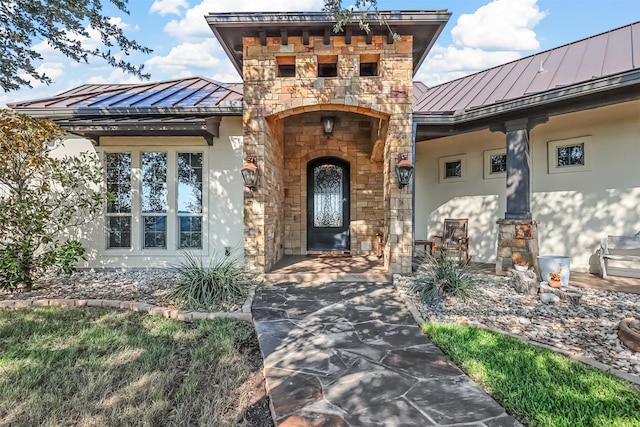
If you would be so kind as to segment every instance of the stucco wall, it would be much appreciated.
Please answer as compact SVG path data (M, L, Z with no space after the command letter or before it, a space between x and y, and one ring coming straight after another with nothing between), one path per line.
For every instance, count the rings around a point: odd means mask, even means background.
M225 248L232 248L232 253L242 258L243 222L243 188L240 170L242 162L242 121L240 117L224 117L220 127L220 137L214 139L214 146L208 146L202 137L102 137L99 146L95 147L87 139L71 136L65 140L64 145L54 150L55 155L71 154L86 151L96 152L101 156L106 152L123 152L166 151L170 153L188 151L203 152L204 173L203 192L203 249L189 249L193 253L200 256L206 262L214 253L225 254ZM166 249L141 249L142 244L141 217L135 213L136 202L134 200L132 249L107 249L104 216L97 217L91 224L73 232L80 238L88 253L88 261L79 266L84 268L119 267L138 268L171 266L180 258L183 250L177 248L177 221L169 217L175 214L175 201L172 197L177 186L174 173L168 172L169 197L168 216L168 244ZM134 185L132 189L134 199L139 196L140 189ZM133 162L132 175L140 174L140 169Z
M572 271L598 271L596 251L601 238L607 235L633 234L640 231L640 112L640 100L617 105L553 117L547 123L535 127L531 133L532 207L533 218L540 221L540 253L570 255ZM505 217L505 178L485 179L483 175L484 151L505 147L505 134L483 131L417 143L416 151L416 240L442 232L442 219L469 217L471 252L475 261L495 262L497 228L496 219ZM584 150L589 170L549 173L548 156L549 142L590 135L591 144ZM464 181L439 183L439 158L465 154L466 171Z

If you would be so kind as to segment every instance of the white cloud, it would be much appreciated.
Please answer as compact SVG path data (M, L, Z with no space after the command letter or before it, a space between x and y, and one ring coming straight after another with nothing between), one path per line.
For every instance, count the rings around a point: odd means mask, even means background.
M483 70L508 62L518 59L521 55L516 51L486 51L481 49L465 47L463 48L458 48L454 46L444 47L435 46L415 77L415 79L423 82L429 86L431 86L446 82Z
M110 73L106 74L101 74L90 77L83 82L89 84L118 84L139 83L144 82L138 78L126 73L119 69L111 69Z
M247 0L239 2L214 0L202 0L202 2L187 11L184 18L180 20L172 20L165 25L164 31L173 37L176 37L182 40L191 40L211 37L212 33L206 22L204 16L211 12L245 12L268 11L290 11L321 10L324 4L323 0L272 0L267 2L263 0Z
M152 13L156 12L163 16L169 14L181 15L181 8L188 9L189 6L186 0L155 0L151 7L149 12Z
M212 38L199 43L185 42L173 47L169 53L165 56L154 56L145 62L145 70L152 72L154 76L163 75L163 78L174 78L203 73L209 74L219 66L225 58L224 53L217 42Z
M538 49L539 43L533 28L546 14L539 10L535 0L493 0L471 14L461 15L451 32L453 44L443 47L436 44L423 64L415 78L431 86L446 82L520 58L523 52Z
M472 14L464 14L458 19L457 24L451 32L455 44L460 46L492 50L531 50L539 48L539 43L532 28L544 18L545 14L539 10L535 0L495 0L481 7Z

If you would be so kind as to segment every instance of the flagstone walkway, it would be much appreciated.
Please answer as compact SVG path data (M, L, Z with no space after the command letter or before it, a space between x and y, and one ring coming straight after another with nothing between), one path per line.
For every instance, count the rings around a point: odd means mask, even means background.
M388 285L358 282L320 284L285 283L257 290L252 310L264 361L266 382L276 423L279 427L304 426L442 426L517 426L521 425L457 367L422 333L407 309Z

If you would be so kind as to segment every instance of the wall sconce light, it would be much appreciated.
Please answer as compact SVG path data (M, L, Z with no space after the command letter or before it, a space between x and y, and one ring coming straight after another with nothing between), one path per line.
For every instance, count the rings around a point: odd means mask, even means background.
M245 187L246 187L254 191L257 187L258 173L258 168L256 162L256 158L253 156L248 156L245 161L241 169L241 171Z
M414 168L414 165L409 161L406 153L398 154L396 165L396 171L399 187L400 188L406 186L410 183Z
M332 135L333 130L335 122L335 117L333 116L322 116L321 118L321 122L323 130L325 135L329 136Z

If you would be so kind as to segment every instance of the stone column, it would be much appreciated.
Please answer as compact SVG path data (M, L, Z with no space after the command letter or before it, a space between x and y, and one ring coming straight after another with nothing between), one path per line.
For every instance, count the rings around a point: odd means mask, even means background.
M537 257L539 253L538 230L538 222L532 220L531 205L530 150L529 137L529 132L535 125L547 122L547 117L537 117L509 121L491 130L500 130L506 134L507 173L506 182L506 207L505 218L497 221L499 228L497 243L496 270L496 275L510 275L514 264L514 258L524 259L532 269L537 270Z

